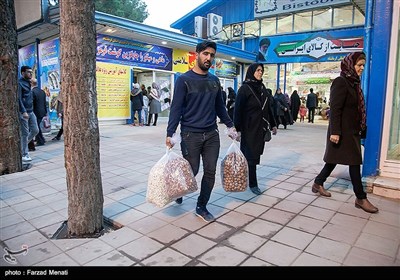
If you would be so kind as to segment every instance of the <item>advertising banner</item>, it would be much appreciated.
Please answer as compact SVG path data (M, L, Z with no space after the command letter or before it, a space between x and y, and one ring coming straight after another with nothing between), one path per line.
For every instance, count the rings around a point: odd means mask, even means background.
M265 61L259 60L260 62L271 63L323 62L328 61L340 61L349 53L363 50L364 46L364 30L360 28L358 29L309 33L290 35L269 37L270 44L264 55ZM260 43L264 39L268 37L260 37Z
M60 84L61 80L60 71L60 63L59 59L60 55L60 42L59 38L57 38L52 40L40 43L39 46L39 53L40 83L41 87L46 93L49 98L50 102L49 107L50 118L52 129L59 128L61 120L57 114L56 110L57 98L60 91Z
M96 80L98 108L98 119L105 120L130 119L130 93L131 71L129 66L99 62L97 60L96 65L96 74L97 82Z
M18 50L18 62L19 60L18 74L19 78L21 74L20 70L22 66L29 66L32 68L33 72L33 78L37 78L37 72L36 55L37 57L35 44L31 44L31 45L26 46Z
M96 57L97 61L112 63L123 64L138 67L165 70L171 71L173 62L172 57L172 49L140 42L99 34L97 36L97 50Z

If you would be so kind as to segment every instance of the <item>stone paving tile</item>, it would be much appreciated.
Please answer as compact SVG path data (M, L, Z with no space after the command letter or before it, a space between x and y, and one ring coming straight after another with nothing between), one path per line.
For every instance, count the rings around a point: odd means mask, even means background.
M294 216L295 218L295 214L293 213L271 208L273 209L269 209L267 212L260 216L260 218L276 223L283 225L287 224Z
M394 240L385 238L371 234L367 233L362 233L358 239L355 245L355 246L371 251L394 258L395 258L398 250L398 242Z
M314 207L322 208L335 211L339 211L337 210L342 206L344 202L328 198L322 196L318 196L318 198L317 199L313 201L311 205L316 206Z
M116 250L113 250L109 252L101 256L100 256L93 260L85 264L85 266L115 266L119 266L117 267L124 266L131 266L136 263L135 262L135 261L122 254Z
M257 219L252 222L246 226L244 228L245 231L255 234L267 239L271 237L277 233L282 227L282 225L266 221L259 219Z
M35 218L31 219L30 222L35 228L40 229L50 225L57 224L61 224L65 219L63 216L56 212L54 212Z
M21 203L10 206L17 212L42 206L44 203L36 199L34 199ZM1 212L2 214L2 211Z
M279 188L275 187L271 187L273 188L270 188L262 194L269 196L276 197L282 199L288 196L292 193L292 191L286 190Z
M286 197L287 200L289 200L305 204L309 204L316 199L314 195L299 193L301 192L295 192Z
M132 223L141 219L147 216L147 215L135 209L130 209L128 210L117 214L110 217L108 218L111 220L115 223L121 225L126 225Z
M356 229L354 228L350 228L344 225L338 224L334 224L328 223L318 234L318 236L324 237L333 240L351 245L355 245L354 244L359 236L360 236L361 230Z
M130 207L135 207L141 204L146 203L146 197L143 196L138 194L134 194L119 200L119 202L126 205ZM131 192L130 192L131 194L133 193Z
M19 211L19 214L26 220L28 220L36 218L53 212L55 211L46 205L42 205L42 206L37 207L23 211Z
M107 253L113 250L113 248L106 243L98 239L94 239L82 244L79 246L66 251L65 253L69 255L73 260L77 262L81 265L84 265L93 260L98 258Z
M78 266L80 265L76 262L66 254L64 253L62 253L55 256L44 260L36 264L37 266L50 267L59 267Z
M361 248L355 247L353 247L346 258L343 263L343 265L348 266L386 266L395 265L394 258L393 258L380 254Z
M223 223L232 227L237 228L243 227L243 226L247 224L251 221L254 220L254 217L234 211L231 211L218 219L218 222Z
M226 225L221 224L217 222L213 222L208 224L203 228L197 231L198 234L206 238L210 239L214 241L218 241L223 238L223 237L228 236L233 232L235 231L233 228Z
M142 234L132 229L127 227L124 227L119 229L108 232L102 235L99 239L105 242L114 248L117 248L143 236Z
M314 235L309 233L287 227L283 228L269 240L272 240L286 245L291 246L298 249L303 250L307 247L314 238ZM297 236L294 239L293 236Z
M247 258L247 255L243 253L233 249L226 246L219 245L206 252L206 253L199 258L199 260L206 264L210 266L237 266Z
M165 248L165 249L142 261L142 263L146 266L183 266L187 264L191 261L191 259L170 248Z
M227 239L221 243L225 245L250 255L253 252L258 248L264 243L266 242L266 239L256 235L250 233L245 231L238 231Z
M318 266L326 267L331 266L341 266L341 264L336 262L332 261L316 256L312 255L308 253L301 253L299 257L292 263L292 266L313 266L311 267Z
M288 266L300 255L301 251L295 248L291 247L272 241L268 241L268 242L259 248L253 255L255 257L263 260L274 265L283 266Z
M257 217L266 212L269 208L261 205L249 202L248 202L244 204L243 204L235 209L237 212L245 214L250 216Z
M4 241L8 239L22 235L37 230L31 224L25 221L22 221L22 222L6 227L1 228L0 233L0 240Z
M380 210L379 213L380 214L371 215L370 220L398 227L400 227L399 210L397 213Z
M263 194L263 195L256 196L250 200L250 202L258 204L269 207L272 207L281 201L281 199L274 197L268 196Z
M329 221L335 214L335 212L331 210L321 208L310 205L311 206L307 206L304 210L300 212L301 215L316 219L324 221Z
M11 238L5 241L3 241L7 247L8 248L13 251L17 251L21 249L23 245L28 245L28 251L30 247L33 247L39 244L44 243L48 241L48 238L39 232L37 231L31 231L31 232Z
M23 266L31 266L50 258L62 253L62 251L51 242L47 241L48 242L41 243L35 246L30 247L26 255L20 255L16 256L18 263L19 264Z
M127 225L126 226L134 230L135 230L144 235L155 230L164 226L168 223L167 222L152 216L148 216L144 218L134 222Z
M395 240L393 241L399 242L400 240L400 228L398 227L393 226L376 222L374 221L368 221L366 225L363 229L363 232L371 234L385 238Z
M310 233L315 235L316 234L320 232L326 224L326 222L325 221L317 220L316 219L300 215L298 215L292 219L287 225L289 227L297 229L306 232Z
M320 237L316 237L306 249L305 252L340 263L343 263L344 259L347 255L351 248L351 246L347 244L332 240Z
M301 212L307 205L302 203L297 202L288 200L283 200L275 205L273 208L282 210L292 212L297 214Z
M140 261L155 253L165 247L164 246L164 245L146 236L144 236L120 247L117 249L123 254L131 257L138 261Z
M242 205L244 202L243 200L235 199L234 199L231 197L226 196L217 200L212 203L214 205L220 206L221 208L225 208L231 210L232 210Z
M180 239L189 233L185 230L170 224L167 224L167 225L158 229L147 234L147 236L155 240L165 244L168 244L175 241Z
M217 244L216 242L210 240L196 234L191 234L187 236L178 241L171 245L171 247L185 255L195 258L211 248Z
M107 204L103 209L103 215L107 217L111 217L121 213L130 209L130 207L121 203L117 202L112 202L114 203Z
M251 257L249 258L243 262L240 266L247 267L258 267L267 266L271 266L273 265L269 263L261 260L257 258Z
M346 215L340 213L336 213L329 222L329 223L343 225L341 226L346 227L361 231L365 226L368 220L357 217Z

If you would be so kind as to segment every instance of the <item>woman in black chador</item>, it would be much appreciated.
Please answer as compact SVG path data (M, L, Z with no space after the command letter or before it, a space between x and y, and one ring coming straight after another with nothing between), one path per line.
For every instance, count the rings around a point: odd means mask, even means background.
M263 153L265 143L264 138L266 131L272 129L274 136L277 132L277 129L272 107L274 100L268 93L262 81L262 77L264 70L263 64L259 63L254 63L249 66L247 71L245 80L239 90L235 100L234 117L234 124L237 131L240 132L240 148L247 160L249 171L249 185L252 192L258 195L262 193L258 186L256 171L256 167L260 162L260 157Z

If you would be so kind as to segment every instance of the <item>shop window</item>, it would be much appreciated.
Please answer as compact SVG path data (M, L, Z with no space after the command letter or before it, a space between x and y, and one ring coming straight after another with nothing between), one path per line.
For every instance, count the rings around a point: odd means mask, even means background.
M312 12L304 12L302 13L298 13L294 15L294 32L298 32L307 31L311 30L312 18Z
M364 25L365 21L365 17L364 16L359 10L355 8L354 11L354 25Z
M277 32L280 33L289 33L293 31L293 15L290 15L286 16L282 16L278 17Z
M312 29L314 30L323 29L329 29L331 28L332 16L332 9L319 9L321 10L317 10L313 11L313 25Z
M258 37L259 35L259 20L254 20L256 21L251 21L245 22L244 35L244 37L248 38L249 37Z
M347 6L343 7L337 8L334 9L333 26L335 27L352 25L353 23L353 6Z
M261 20L261 32L260 36L276 35L276 18L274 17L272 18L266 18Z

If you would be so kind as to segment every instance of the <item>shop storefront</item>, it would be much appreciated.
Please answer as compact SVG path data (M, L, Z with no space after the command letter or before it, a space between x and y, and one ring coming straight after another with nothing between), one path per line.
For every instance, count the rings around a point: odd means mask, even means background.
M390 53L393 55L391 60L389 61L388 80L386 93L385 114L383 130L383 136L380 160L380 172L382 176L400 179L400 84L399 86L400 77L400 1L395 1L393 9L393 17L391 35Z

